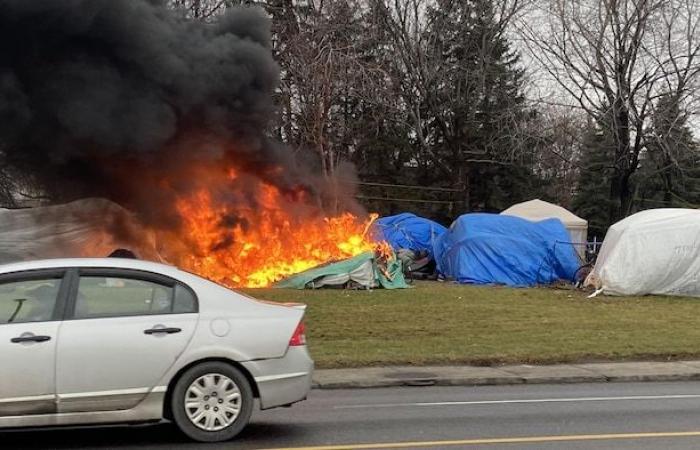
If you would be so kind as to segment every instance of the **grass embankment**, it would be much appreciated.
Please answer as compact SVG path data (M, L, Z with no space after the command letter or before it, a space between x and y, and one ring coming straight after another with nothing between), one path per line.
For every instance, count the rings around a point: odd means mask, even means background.
M663 297L639 297L586 299L585 294L574 291L538 288L526 289L462 286L447 283L423 282L411 290L377 291L247 289L248 293L259 298L274 301L296 301L308 304L306 319L310 350L319 368L409 364L450 364L545 363L602 360L662 359L700 356L700 299Z

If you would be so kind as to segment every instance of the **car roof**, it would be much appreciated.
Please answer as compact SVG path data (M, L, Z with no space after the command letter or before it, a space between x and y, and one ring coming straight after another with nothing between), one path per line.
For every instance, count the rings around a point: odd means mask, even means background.
M91 267L142 270L181 278L184 273L174 266L170 265L136 259L124 258L108 257L106 258L62 258L35 260L18 262L0 265L0 274L10 273L31 270L73 267Z

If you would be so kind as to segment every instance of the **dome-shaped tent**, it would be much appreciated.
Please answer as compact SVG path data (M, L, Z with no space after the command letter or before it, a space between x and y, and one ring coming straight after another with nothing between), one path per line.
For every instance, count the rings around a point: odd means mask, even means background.
M592 285L604 293L614 295L641 295L652 294L694 296L700 297L700 210L686 209L655 209L639 212L620 221L610 227L600 250L595 267L586 280L586 285Z
M587 241L588 222L562 207L539 199L532 200L516 204L501 212L501 214L524 218L533 221L539 221L554 218L558 219L563 223L571 238L571 242L578 244L585 244ZM585 245L577 245L576 247L579 254L583 256L585 249Z

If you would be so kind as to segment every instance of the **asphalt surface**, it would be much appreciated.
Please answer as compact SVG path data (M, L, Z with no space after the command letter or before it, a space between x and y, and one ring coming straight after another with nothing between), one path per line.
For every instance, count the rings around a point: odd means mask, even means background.
M550 449L700 449L700 382L654 382L650 383L628 383L459 387L415 387L339 390L314 390L307 401L288 409L255 412L250 426L235 441L222 444L196 444L189 442L170 424L143 426L0 432L0 449L57 449L80 448L113 449L196 449L242 449L311 448L315 446L348 445L348 449L369 448L360 444L404 444L401 448ZM370 448L398 448L392 445L376 446Z

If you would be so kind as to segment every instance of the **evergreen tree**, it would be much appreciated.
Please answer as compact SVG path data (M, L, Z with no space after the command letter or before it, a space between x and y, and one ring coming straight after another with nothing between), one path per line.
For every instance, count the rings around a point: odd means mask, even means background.
M603 238L614 217L614 205L611 199L611 185L614 175L614 169L610 162L613 157L615 149L614 139L611 135L608 127L590 123L582 139L579 161L579 178L575 195L572 204L572 208L575 213L588 221L589 237L596 236L599 240Z
M649 134L646 154L642 163L639 194L640 198L640 208L659 206L672 207L698 207L700 203L700 149L687 124L687 117L681 110L675 97L671 95L663 95L658 100L652 119L652 128Z
M513 160L511 151L517 146L514 134L518 122L527 119L522 92L523 71L518 68L519 55L511 49L490 0L439 0L436 6L428 11L429 24L427 41L430 45L426 52L439 69L432 82L433 95L425 96L424 109L431 118L430 133L436 154L450 162L452 185L464 187L466 196L464 206L469 210L500 210L527 196L532 188L531 162L523 159Z

